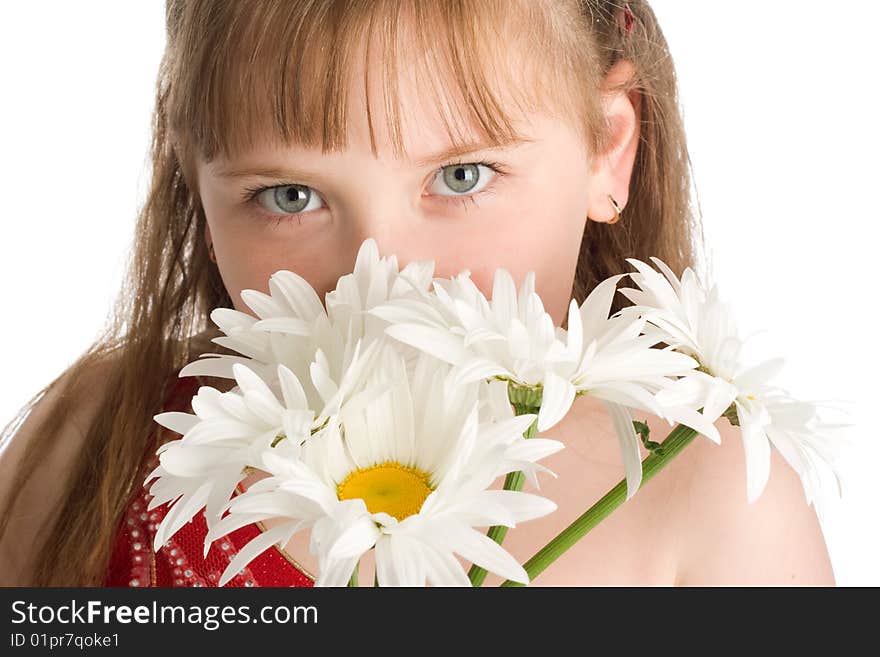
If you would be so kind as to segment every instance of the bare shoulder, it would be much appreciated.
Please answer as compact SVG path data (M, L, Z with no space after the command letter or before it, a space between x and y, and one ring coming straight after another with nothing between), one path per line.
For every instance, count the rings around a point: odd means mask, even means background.
M770 478L762 497L751 505L747 502L744 452L739 430L722 419L717 424L723 440L720 446L700 435L628 500L543 571L531 582L536 586L616 586L833 584L834 580L824 540L813 509L808 506L799 477L774 450ZM551 429L546 437L562 441L566 448L541 461L559 476L542 479L540 491L525 488L557 503L557 511L511 530L502 546L522 564L623 478L624 469L614 428L601 402L584 397L578 400L570 418ZM648 424L651 439L662 442L673 428L666 420L644 412L634 412L633 417ZM490 573L485 585L499 585L501 578ZM649 455L642 447L642 460Z
M808 505L799 476L775 449L771 450L770 478L761 497L751 504L747 501L745 457L739 429L721 418L716 424L723 438L720 446L699 435L669 467L685 485L675 501L673 521L676 527L677 584L688 586L717 585L834 585L834 578L823 534L813 507Z
M82 448L85 435L99 407L113 363L110 357L89 367L81 376L82 389L90 392L76 400L63 397L67 374L58 379L33 406L21 424L0 451L0 503L6 504L18 482L16 475L20 470L29 447L34 443L46 419L62 400L70 403L70 411L65 418L56 440L44 447L32 476L21 487L21 492L10 510L6 530L0 541L0 585L14 585L27 582L29 578L30 558L44 524L58 509L66 480L76 456Z

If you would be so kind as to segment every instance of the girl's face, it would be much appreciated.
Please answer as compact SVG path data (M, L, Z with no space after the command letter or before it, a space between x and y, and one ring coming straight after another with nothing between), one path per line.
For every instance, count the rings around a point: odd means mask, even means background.
M412 260L434 260L436 277L449 277L467 267L476 285L489 297L495 268L508 268L519 286L528 270L536 272L536 289L558 326L567 312L585 222L593 204L595 220L606 221L614 217L606 195L611 193L622 207L626 200L626 188L608 186L613 175L604 157L600 166L593 166L582 139L568 122L539 113L516 113L520 133L527 140L500 148L485 148L477 142L465 152L450 153L447 134L436 114L423 106L414 88L400 82L400 96L405 157L392 159L387 155L389 140L381 103L371 103L378 155L372 155L363 95L350 94L347 149L328 153L300 147L264 146L234 160L197 161L198 189L207 220L206 240L213 243L220 273L236 309L251 314L239 295L244 288L268 292L268 277L280 268L296 272L313 286L320 296L333 289L338 278L352 270L359 245L370 236L377 241L381 255L396 255L401 268Z

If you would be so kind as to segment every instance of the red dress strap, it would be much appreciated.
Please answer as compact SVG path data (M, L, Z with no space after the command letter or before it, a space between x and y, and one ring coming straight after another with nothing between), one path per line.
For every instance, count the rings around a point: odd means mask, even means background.
M156 528L168 511L168 505L164 504L152 510L147 510L151 497L142 480L159 464L155 451L165 441L176 439L179 435L154 422L154 428L135 489L119 522L104 586L215 586L229 562L241 548L262 531L256 524L247 525L214 542L206 556L202 555L208 526L201 511L154 553L152 546ZM225 586L294 587L313 586L314 578L276 545L262 553L228 582ZM172 376L162 411L192 412L191 400L202 384L199 376L178 377L178 369Z

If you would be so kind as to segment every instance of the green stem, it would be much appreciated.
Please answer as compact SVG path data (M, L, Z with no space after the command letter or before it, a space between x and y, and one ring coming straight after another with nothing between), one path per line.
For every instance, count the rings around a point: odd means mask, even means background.
M520 491L524 485L525 477L521 471L507 473L505 480L504 490ZM486 569L476 565L472 565L468 574L473 587L480 587L488 574ZM509 528L505 526L491 526L486 535L500 545L504 540ZM524 438L530 438L537 435L537 418L524 433ZM531 413L538 413L537 409L515 405L516 415L521 415Z
M623 479L589 509L561 532L523 565L531 581L560 556L616 509L626 500L627 486L626 479ZM642 486L677 455L698 435L696 431L683 425L677 425L662 444L663 449L661 453L652 453L642 461L643 472L641 482ZM500 586L507 587L520 587L525 585L508 579Z
M358 581L359 567L360 563L357 563L353 571L348 584L349 587L358 587L359 585Z

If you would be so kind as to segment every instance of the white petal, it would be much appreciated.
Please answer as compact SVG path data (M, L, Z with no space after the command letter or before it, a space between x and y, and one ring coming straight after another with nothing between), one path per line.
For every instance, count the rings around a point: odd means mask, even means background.
M536 276L534 271L528 271L520 287L518 299L518 303L520 307L520 311L528 302L528 300L535 292L535 280Z
M414 324L396 324L387 327L384 333L408 345L432 355L441 360L454 365L464 360L467 353L463 346L461 337L453 335L448 330Z
M514 460L518 460L530 462L535 462L555 453L563 449L565 445L560 441L544 438L533 438L526 440L516 441L509 446L505 452L505 457Z
M160 463L166 470L170 474L182 477L202 477L212 469L217 468L226 463L229 455L229 450L210 446L192 446L184 444L179 444L162 452L160 459Z
M505 336L487 328L479 327L468 330L465 336L463 345L466 349L470 349L473 345L483 342L502 342L506 339ZM462 304L466 308L470 309Z
M696 370L693 374L689 374L671 382L661 390L657 392L655 398L658 404L662 407L690 406L697 409L703 402L711 385L712 377Z
M172 506L157 528L154 538L154 552L158 550L169 538L173 536L203 508L211 487L211 482L205 482L188 498L182 498Z
M274 397L270 395L264 395L250 391L244 393L245 401L249 410L262 421L263 425L258 429L265 430L270 427L278 427L281 423L281 415L284 410Z
M255 323L253 327L255 330L270 331L292 335L307 337L312 335L312 326L310 322L296 318L288 317L275 317L261 320Z
M708 438L717 444L721 444L721 439L720 434L714 424L714 421L710 421L707 417L691 408L683 407L664 407L665 417L669 420L681 424L695 430L700 434Z
M635 281L637 285L654 297L654 302L658 307L678 314L681 306L676 290L671 283L648 265L634 258L625 259L638 270L640 275L631 274L630 278Z
M709 390L704 401L703 410L703 415L715 422L730 405L737 396L737 390L735 386L717 377Z
M517 523L545 516L557 509L557 504L546 498L525 492L502 490L486 490L480 495L480 500L490 500L505 507L510 512Z
M399 586L414 587L425 587L426 569L419 543L404 534L396 534L383 539L388 542L393 567L397 574L396 578Z
M383 587L388 587L399 586L398 574L394 566L389 537L383 535L377 542L375 548L375 561L376 575L379 585Z
M760 424L753 419L741 405L737 402L737 410L741 428L744 447L747 479L747 498L750 504L757 500L763 491L769 478L771 457L769 440Z
M358 558L374 546L381 533L375 524L368 516L364 516L349 527L345 528L330 548L327 556L330 560L353 558Z
M240 295L245 304L253 310L260 319L266 318L284 316L284 311L272 297L262 292L251 289L245 289L240 291Z
M273 545L282 541L286 543L289 539L294 523L286 523L267 530L253 539L242 548L229 563L220 578L218 586L224 586L242 569L260 554Z
M566 334L566 344L572 358L579 359L583 356L584 342L584 338L582 322L580 312L575 299L571 299L570 303L568 317L568 328Z
M264 380L251 369L241 364L235 364L233 367L233 372L240 389L245 392L255 392L261 395L270 397L274 399L274 395Z
M309 437L314 418L313 412L309 410L292 410L285 410L281 415L281 420L282 426L285 436L293 441L298 441Z
M269 516L284 517L294 519L301 519L310 511L314 511L314 506L308 502L286 491L275 489L255 493L253 485L247 492L233 498L229 506L230 514L225 518L230 518L252 514L261 514ZM225 532L234 531L230 527Z
M277 370L278 375L285 404L288 409L307 409L308 405L307 398L301 383L294 373L283 364L279 364Z
M411 261L401 270L392 290L392 296L409 292L412 287L420 291L427 291L434 273L435 263L433 260L424 260L422 261Z
M206 521L209 528L215 525L222 517L224 509L233 495L239 482L243 480L246 476L237 468L231 468L222 476L215 478L215 485L211 491L206 501L205 512Z
M391 324L424 324L437 327L443 327L445 322L441 314L424 299L397 298L371 308L368 313L384 320Z
M519 358L528 359L532 358L532 337L524 324L519 319L514 317L507 325L507 340L510 352Z
M457 388L457 387L480 380L487 380L497 375L502 375L509 374L506 369L496 362L482 358L472 358L465 361L463 365L453 370L449 382L449 386Z
M460 554L463 558L505 578L525 584L529 582L528 575L521 565L506 551L494 541L483 533L470 528L461 526L456 523L450 523L445 528L447 532L446 539L456 553Z
M676 292L679 292L681 285L679 280L669 266L665 264L662 260L654 256L649 257L655 265L666 277L670 284ZM682 280L694 276L694 273L688 266L683 273Z
M627 500L631 498L637 491L640 485L642 477L642 470L640 448L640 440L635 431L629 410L622 405L602 400L611 418L617 435L623 459L626 474L627 488Z
M773 379L784 367L786 360L783 358L774 358L761 363L736 376L735 380L736 386L742 390L750 390Z
M491 304L492 311L501 327L505 327L509 325L512 319L517 318L517 294L514 281L510 273L505 268L498 268L495 273L494 277Z
M454 586L459 587L470 587L472 584L460 562L450 553L435 549L429 544L424 546L422 554L424 558L427 579L431 586L444 587Z
M228 418L228 414L221 404L221 398L223 394L218 390L209 386L201 386L198 390L197 395L191 399L191 404L194 412L202 419L211 419Z
M250 329L257 319L250 315L237 310L226 308L216 308L211 311L210 316L211 320L228 335L237 330Z
M202 420L195 415L179 412L165 412L153 416L154 421L171 430L182 435L186 433Z
M316 361L312 363L309 368L312 382L321 397L323 402L328 403L333 399L339 390L337 384L331 377L326 367L323 366L319 357L323 352L319 349L316 353Z
M500 380L493 379L483 382L481 394L482 394L485 402L487 411L493 420L504 420L513 417L514 413L509 400L508 391L508 382Z
M258 432L259 428L242 421L229 419L210 419L202 421L191 429L185 436L185 442L177 442L165 443L162 447L163 453L167 448L184 446L188 448L200 445L218 447L224 444L228 447L228 441L236 441L249 440Z
M228 514L212 526L206 533L204 547L204 556L206 557L213 542L220 538L228 535L240 528L257 522L261 522L271 517L271 514L257 513L251 514Z
M621 405L649 412L661 417L664 415L662 409L658 404L655 396L640 385L634 383L618 382L589 389L590 396Z
M268 338L267 334L257 331L247 330L249 331L239 331L229 336L221 336L212 338L211 342L235 351L247 357L261 361L266 360L268 355L266 349Z
M570 381L564 379L550 370L544 378L542 401L538 416L538 431L542 432L551 428L561 421L570 410L577 391Z
M607 320L614 296L616 292L616 286L618 282L624 275L616 275L608 278L598 284L590 293L580 307L580 311L582 322L582 334L585 342L589 342L600 335Z
M328 560L316 579L314 585L316 587L346 587L353 572L358 563L358 557L351 558L332 561Z
M313 287L302 277L291 271L282 270L275 273L270 277L269 286L273 296L282 296L293 311L295 316L310 321L316 316L324 312L324 307Z
M483 495L488 491L480 491L477 495L472 497L468 494L468 499L446 503L440 501L435 504L429 504L427 500L421 511L425 515L434 515L438 513L448 513L453 515L458 521L471 526L487 527L491 525L497 525L512 527L516 525L516 518L511 510L499 500L491 496ZM444 492L447 497L452 497L457 492L466 494L470 491L451 491L442 487L432 495L431 502L437 501Z
M179 373L180 378L188 376L207 376L230 379L234 378L231 366L235 363L249 364L250 359L244 357L227 355L219 355L211 356L207 354L203 354L204 358L189 363L182 368Z

